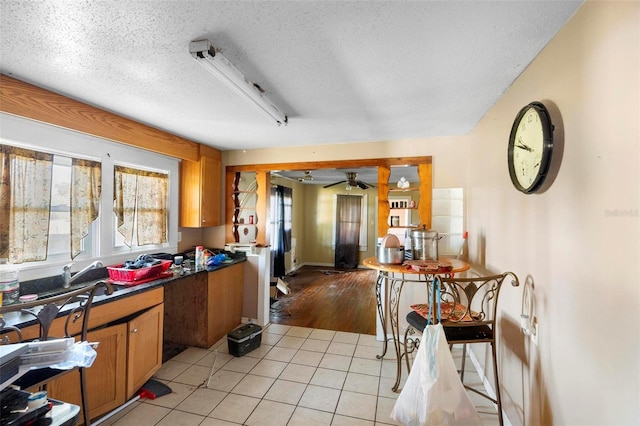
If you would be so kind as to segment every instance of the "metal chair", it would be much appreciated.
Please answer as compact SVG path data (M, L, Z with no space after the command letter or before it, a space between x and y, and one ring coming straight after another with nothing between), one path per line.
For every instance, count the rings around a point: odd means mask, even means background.
M502 284L508 276L512 277L512 286L519 286L519 281L516 275L510 271L501 274L474 278L435 277L433 288L440 288L441 302L446 308L442 308L441 321L445 335L450 347L456 344L463 344L462 363L460 377L465 388L478 394L490 400L497 405L499 423L503 425L502 405L500 389L496 349L496 323L498 299ZM464 384L464 378L466 351L466 345L474 343L490 343L495 381L495 387L496 399L486 393ZM419 344L419 339L409 336L417 331L422 332L428 324L423 312L412 310L406 317L409 326L406 331L404 340L405 354L411 353ZM410 369L409 362L407 356L407 365Z
M42 341L54 338L49 333L54 320L60 317L64 318L63 336L56 336L55 338L77 337L80 341L86 341L89 322L90 311L94 297L100 292L106 294L110 294L114 291L110 284L104 281L100 281L94 284L75 290L68 291L62 294L29 302L10 305L0 307L0 334L2 338L0 344L24 343L21 327L27 327L37 324L39 328L39 335L36 340ZM43 368L30 371L18 379L15 383L24 389L39 387L46 388L46 383L72 370L60 370L49 368ZM87 401L85 367L78 367L80 379L81 406L85 426L90 425L90 415ZM15 335L15 342L11 339ZM12 325L17 323L20 327Z

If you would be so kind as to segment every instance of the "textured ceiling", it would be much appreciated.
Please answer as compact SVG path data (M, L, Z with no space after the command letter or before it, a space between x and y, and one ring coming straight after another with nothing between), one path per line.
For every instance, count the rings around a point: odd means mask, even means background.
M352 142L467 134L530 62L574 13L582 1L122 1L6 1L0 2L0 72L173 133L223 150ZM273 102L290 117L288 126L277 127L200 67L188 52L189 41L207 38L252 81L260 85Z

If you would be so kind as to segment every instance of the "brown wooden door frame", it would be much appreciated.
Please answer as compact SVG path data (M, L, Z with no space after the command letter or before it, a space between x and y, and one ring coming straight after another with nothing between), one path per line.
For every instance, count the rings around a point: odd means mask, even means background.
M234 207L232 197L226 195L232 191L233 181L236 172L255 172L257 179L259 176L258 195L258 200L261 200L256 207L256 214L259 219L266 218L270 185L268 177L271 171L282 170L298 171L336 168L340 169L349 168L378 167L378 236L381 237L387 234L388 228L387 218L390 212L388 198L390 167L395 166L418 166L418 174L420 178L420 192L419 215L421 224L431 227L432 198L432 156L421 156L419 157L403 157L368 159L321 161L286 163L275 163L227 166L224 192L225 196L225 233L227 241L234 241L232 227ZM257 220L262 226L258 226L256 244L268 245L266 238L266 225L265 220Z

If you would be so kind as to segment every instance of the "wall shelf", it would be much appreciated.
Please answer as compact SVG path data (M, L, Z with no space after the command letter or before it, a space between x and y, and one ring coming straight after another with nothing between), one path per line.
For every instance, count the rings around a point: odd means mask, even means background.
M404 192L419 191L419 188L417 187L411 187L407 188L391 188L390 187L389 192Z
M432 208L431 198L432 184L432 169L430 160L424 162L411 165L417 168L419 182L413 182L409 188L399 188L389 183L390 167L378 167L379 179L379 217L381 221L378 225L378 236L381 237L390 232L398 235L404 231L414 228L416 224L430 228ZM406 207L391 207L394 202L407 202ZM399 220L398 226L390 226L392 222L391 216L397 216ZM408 206L413 201L414 207Z

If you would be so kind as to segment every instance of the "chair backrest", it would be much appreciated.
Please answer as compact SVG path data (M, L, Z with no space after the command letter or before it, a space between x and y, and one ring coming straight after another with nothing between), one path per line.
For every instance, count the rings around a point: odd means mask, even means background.
M62 336L54 336L59 338L79 336L81 341L86 340L90 310L95 295L100 291L104 291L104 294L110 294L114 291L110 284L104 281L100 281L94 284L78 289L69 291L59 295L24 303L19 303L0 307L0 336L4 336L0 342L0 344L19 343L23 341L22 331L17 326L8 324L9 317L13 316L15 318L27 315L24 321L29 321L26 318L35 319L40 328L38 340L46 340L52 337L49 333L54 320L61 315L65 317ZM10 340L15 333L15 341Z
M435 280L436 288L440 287L441 301L446 308L442 308L442 312L446 312L442 319L443 326L451 325L462 326L493 325L496 319L499 294L503 283L507 277L512 276L512 286L519 286L519 281L516 275L510 271L497 275L485 276L469 278L447 277L436 276Z

